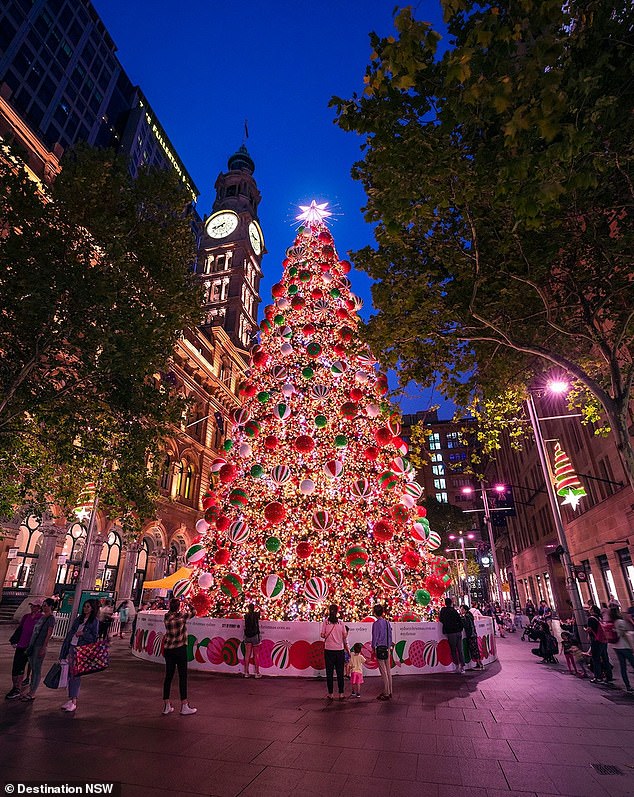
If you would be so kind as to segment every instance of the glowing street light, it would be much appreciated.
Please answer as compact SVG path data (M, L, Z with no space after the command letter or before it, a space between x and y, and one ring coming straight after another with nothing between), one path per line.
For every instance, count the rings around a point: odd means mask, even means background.
M553 379L555 380L550 380L547 384L547 390L552 393L556 395L564 395L569 391L570 387L569 383L563 380Z

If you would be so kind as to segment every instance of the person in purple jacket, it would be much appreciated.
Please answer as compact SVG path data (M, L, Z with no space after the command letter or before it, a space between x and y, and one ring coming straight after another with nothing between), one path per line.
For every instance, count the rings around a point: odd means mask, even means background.
M381 674L383 679L383 691L376 699L383 701L392 699L392 676L390 662L390 653L393 643L391 624L384 617L384 607L379 604L374 606L373 613L377 619L372 625L372 647Z
M28 661L28 657L27 650L29 646L34 628L41 616L41 604L39 601L30 603L30 613L23 615L18 626L10 638L10 644L14 646L15 650L12 668L12 679L13 685L10 691L5 695L5 699L10 700L19 698L21 694L22 683L26 666Z

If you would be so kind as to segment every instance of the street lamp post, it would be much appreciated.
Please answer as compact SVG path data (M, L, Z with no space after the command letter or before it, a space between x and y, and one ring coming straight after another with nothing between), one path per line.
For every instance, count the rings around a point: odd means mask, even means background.
M501 609L503 609L503 597L501 587L501 579L499 565L496 551L491 518L491 511L487 494L487 489L481 480L479 483L483 506L483 510L462 510L466 513L483 511L488 534L496 581L496 589L497 601ZM465 494L469 494L473 492L473 487L466 487L461 491Z
M458 540L460 544L460 548L448 548L445 552L453 552L458 582L462 589L463 597L467 596L470 604L470 594L468 580L466 550L477 550L474 548L465 548L465 540L462 534L457 535L451 534L447 538L453 541ZM459 551L461 554L464 578L460 580L460 572L458 562L458 555ZM467 534L467 540L473 540L475 535L473 534ZM464 583L460 584L461 580Z
M572 605L578 633L582 641L586 641L583 629L586 623L586 617L583 610L579 593L575 586L575 578L560 507L555 491L549 462L533 396L529 393L526 403L529 418L534 435L542 472L558 538L560 556L562 557L566 574L566 584Z

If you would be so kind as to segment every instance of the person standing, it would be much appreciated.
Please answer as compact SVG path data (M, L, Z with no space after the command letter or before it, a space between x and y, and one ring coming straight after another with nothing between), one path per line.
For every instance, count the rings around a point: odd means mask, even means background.
M112 602L109 600L105 600L98 610L99 632L99 638L104 640L109 641L109 630L112 619L113 611Z
M41 605L38 601L29 603L30 612L23 615L18 626L11 636L9 641L15 648L12 669L12 679L13 685L10 691L5 695L5 699L10 700L20 698L24 673L28 660L27 650L36 624L41 615Z
M452 658L457 673L464 673L464 658L462 646L462 639L463 623L459 614L453 606L451 598L446 598L444 607L440 610L439 619L442 625L442 633L446 636L448 640Z
M255 607L253 603L248 605L248 610L244 617L244 643L245 647L244 674L245 679L249 677L249 665L252 657L254 664L254 676L256 679L261 677L259 670L258 648L261 642L261 638L259 624L260 614L255 611Z
M68 692L69 700L60 708L65 711L71 713L77 709L77 700L81 685L81 676L72 674L77 648L98 641L99 623L97 618L98 608L96 601L90 599L85 601L79 614L72 624L63 642L60 652L60 661L67 660L69 665Z
M362 654L362 643L357 643L352 646L350 657L351 683L351 693L353 697L361 698L360 689L363 682L363 670L364 658Z
M120 623L119 638L123 638L132 624L136 616L136 609L132 600L130 599L126 599L119 605L119 617Z
M171 598L169 605L169 609L164 618L166 632L164 638L164 655L166 667L163 689L163 698L164 702L163 715L167 715L175 711L170 701L171 684L175 672L178 668L180 698L181 702L181 715L194 715L198 710L189 704L187 693L187 634L186 621L195 616L195 610L190 606L183 611L179 599Z
M529 625L531 623L536 613L535 607L532 600L528 598L524 609L524 613L528 620Z
M40 681L43 662L46 654L49 641L52 635L55 623L53 612L55 601L48 597L43 603L41 614L34 628L27 651L31 668L30 686L21 695L21 699L25 701L33 701Z
M377 699L383 701L392 699L392 674L391 669L390 654L393 644L393 640L391 624L384 617L384 607L380 604L376 604L373 611L376 619L372 626L372 647L383 681L383 692L377 696Z
M634 690L630 683L627 671L628 662L634 672L634 653L630 644L628 634L633 632L633 626L627 621L623 617L618 607L612 607L610 610L610 620L613 624L617 641L613 643L613 648L618 660L622 679L628 692L633 692Z
M466 604L461 607L462 618L466 640L468 645L470 657L476 663L476 669L484 669L479 648L474 616Z
M332 603L329 607L329 612L323 623L320 636L324 641L324 652L327 686L328 690L327 699L333 700L334 673L336 669L339 696L339 700L345 700L344 687L344 651L348 650L346 626L338 617L338 606Z

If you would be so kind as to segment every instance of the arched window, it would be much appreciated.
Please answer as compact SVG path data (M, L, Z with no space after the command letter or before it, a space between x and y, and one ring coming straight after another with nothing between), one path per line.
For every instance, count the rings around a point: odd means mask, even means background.
M192 463L183 463L182 497L188 500L192 497L194 481L194 476L195 472Z
M121 553L121 538L116 531L111 530L101 549L98 571L96 582L96 587L102 590L114 590L116 583Z
M161 472L160 483L160 488L165 490L169 490L170 485L171 469L171 463L169 455L164 458L164 460Z
M29 590L32 582L42 541L42 534L39 530L41 523L40 519L31 514L22 522L14 547L18 549L16 556L10 559L4 581L4 589L10 589Z
M132 599L137 606L141 604L143 584L146 577L149 553L149 546L148 539L144 538L142 542L136 558L136 563L132 591Z
M175 472L175 479L173 487L173 496L180 496L182 493L182 488L184 481L184 472L186 463L182 461L177 464Z
M58 565L56 579L56 587L69 584L75 584L79 577L82 559L86 540L86 528L79 522L75 522L68 528L64 541L61 556L66 557L64 562Z

